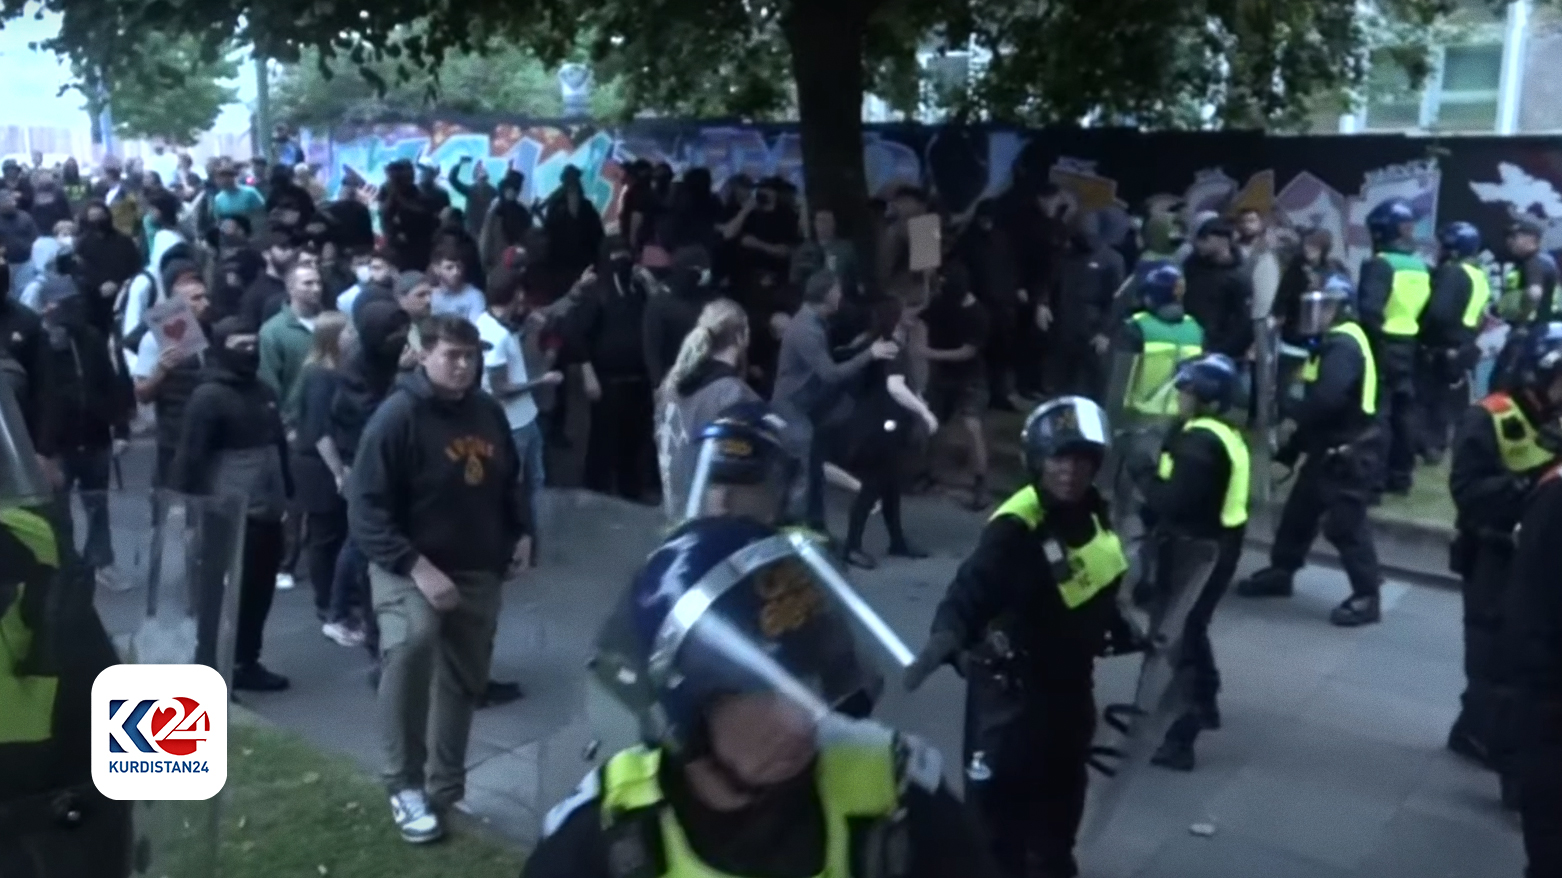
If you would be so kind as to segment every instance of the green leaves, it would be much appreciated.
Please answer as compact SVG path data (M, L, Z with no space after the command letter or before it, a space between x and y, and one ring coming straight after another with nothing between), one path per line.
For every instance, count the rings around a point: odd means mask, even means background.
M191 145L214 124L223 107L237 98L236 90L222 83L238 75L238 64L220 50L210 51L195 37L148 31L135 40L119 41L117 51L96 65L83 60L72 61L78 89L87 96L90 109L97 110L99 85L106 89L119 135L142 138L161 137L180 145Z

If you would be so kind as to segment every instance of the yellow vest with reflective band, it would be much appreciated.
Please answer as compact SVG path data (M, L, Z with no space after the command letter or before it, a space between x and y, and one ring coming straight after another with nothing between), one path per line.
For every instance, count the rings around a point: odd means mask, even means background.
M1556 460L1556 455L1539 444L1538 433L1508 393L1498 392L1485 397L1480 404L1492 417L1499 452L1505 467L1512 473L1522 473L1545 466Z
M1431 282L1429 270L1424 261L1413 255L1394 252L1386 252L1377 255L1393 268L1393 282L1384 313L1383 333L1388 336L1414 338L1419 334L1419 320L1431 296Z
M0 570L0 575L21 577L15 598L0 618L0 745L36 743L49 740L53 734L54 704L59 685L58 677L23 675L19 666L31 652L35 634L22 615L22 603L28 587L27 575L18 569ZM0 539L11 539L31 556L33 570L51 576L59 566L58 549L53 530L46 520L34 513L21 509L0 509Z
M1225 528L1238 528L1247 522L1251 471L1249 449L1243 437L1232 427L1214 418L1201 417L1192 419L1183 427L1184 431L1203 429L1215 435L1223 447L1230 463L1230 474L1222 505L1221 522ZM1163 452L1159 460L1158 477L1163 480L1169 480L1174 473L1175 461L1170 453Z
M1119 537L1097 517L1095 537L1081 547L1064 546L1071 574L1067 580L1057 584L1064 603L1069 609L1078 609L1128 571L1128 562ZM1032 530L1038 529L1044 519L1044 512L1035 488L1027 485L1010 497L991 515L989 522L1006 515L1017 517Z
M1369 343L1361 327L1353 321L1337 325L1330 330L1330 334L1342 334L1351 338L1359 348L1364 362L1361 407L1363 413L1369 416L1376 414L1377 380L1377 370L1374 357ZM1311 383L1317 380L1320 367L1320 357L1316 354L1304 365L1301 376L1304 383Z
M1510 265L1503 273L1503 292L1499 300L1497 308L1498 316L1504 320L1513 321L1524 319L1528 310L1522 274L1518 266Z
M892 747L882 744L831 743L822 747L817 760L815 778L825 817L825 867L817 878L851 878L851 823L856 820L890 817L901 805ZM661 806L666 800L659 781L661 751L638 746L622 751L611 758L603 769L601 807L605 824L610 825L618 814ZM706 865L694 852L672 809L662 807L658 816L666 867L660 878L733 878Z
M1476 328L1491 299L1491 289L1489 279L1484 270L1469 263L1460 263L1461 267L1470 279L1471 285L1471 293L1462 318L1463 325L1471 330Z
M1204 333L1198 322L1189 316L1177 323L1167 322L1148 312L1140 312L1131 319L1140 329L1143 339L1143 351L1136 356L1126 390L1125 409L1142 414L1160 417L1168 417L1177 415L1177 398L1172 381L1178 363L1203 353Z

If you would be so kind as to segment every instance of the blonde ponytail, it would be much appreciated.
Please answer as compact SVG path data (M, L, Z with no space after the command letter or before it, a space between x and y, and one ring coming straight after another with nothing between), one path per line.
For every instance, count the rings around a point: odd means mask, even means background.
M734 345L747 336L748 326L747 315L739 305L729 299L716 299L704 307L695 326L682 341L676 360L665 378L660 390L663 400L671 400L677 398L677 386L706 363L718 352Z

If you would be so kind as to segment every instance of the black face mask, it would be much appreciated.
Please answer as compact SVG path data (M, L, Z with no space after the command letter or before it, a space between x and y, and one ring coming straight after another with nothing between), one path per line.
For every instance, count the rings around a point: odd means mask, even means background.
M260 361L258 349L248 350L235 350L225 346L217 349L216 354L216 359L221 366L239 377L248 378L254 377L258 372Z

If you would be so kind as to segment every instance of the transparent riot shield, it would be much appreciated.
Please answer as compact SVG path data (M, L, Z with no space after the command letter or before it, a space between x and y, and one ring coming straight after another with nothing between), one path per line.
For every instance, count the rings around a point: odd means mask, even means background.
M90 590L91 606L120 662L132 664L205 664L216 668L231 685L246 506L242 497L195 497L162 490L87 492L72 497L67 536L86 574L78 586ZM222 794L209 801L130 802L134 874L186 878L216 876Z
M1252 492L1255 499L1265 503L1271 499L1273 487L1269 462L1277 446L1277 434L1280 418L1280 347L1278 329L1271 326L1267 318L1255 321L1255 354L1253 366L1254 419L1251 425L1253 440L1250 444L1255 458L1252 470Z
M1105 737L1098 740L1091 763L1094 773L1080 836L1086 845L1102 837L1123 798L1127 796L1170 726L1189 705L1189 683L1183 657L1186 620L1215 567L1220 552L1217 542L1210 540L1199 540L1157 533L1158 553L1163 567L1155 577L1160 588L1149 608L1148 647L1142 662L1131 704L1111 704L1103 710Z

